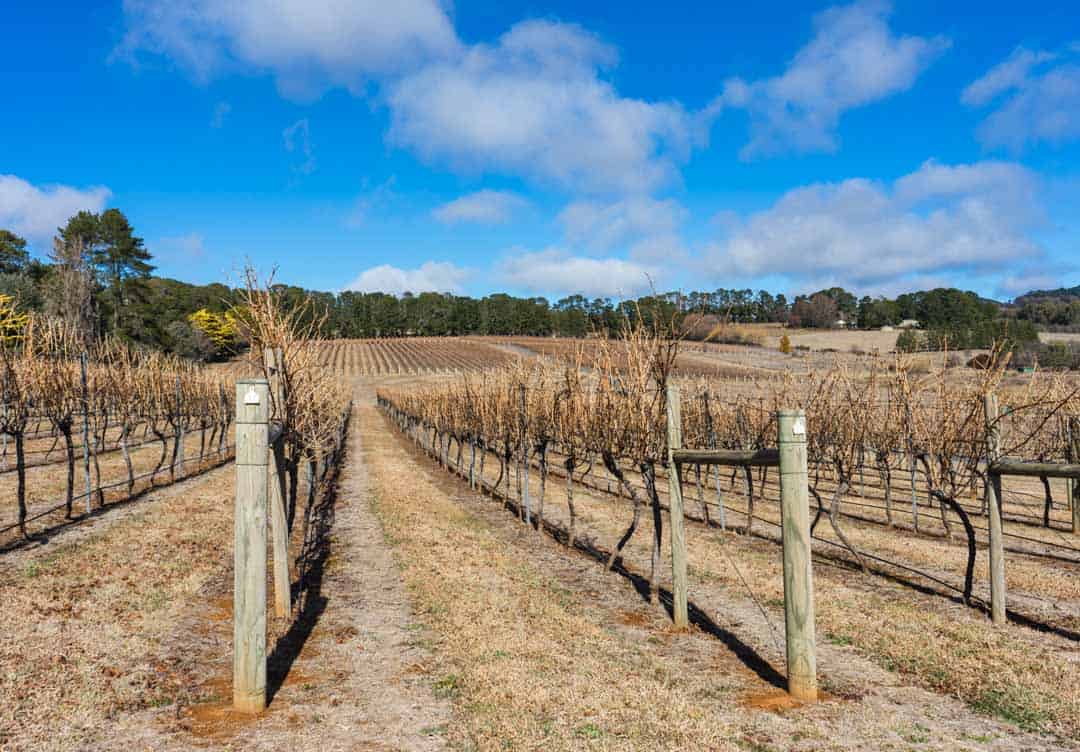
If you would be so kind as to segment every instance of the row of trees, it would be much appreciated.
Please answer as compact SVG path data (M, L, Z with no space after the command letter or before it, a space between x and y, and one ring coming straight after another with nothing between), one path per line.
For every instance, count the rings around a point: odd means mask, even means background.
M938 289L886 298L859 297L837 286L792 299L763 290L721 288L710 292L668 293L624 301L572 295L553 302L541 297L520 298L500 293L479 298L430 292L397 296L374 292L312 292L296 287L274 285L284 303L300 310L309 296L315 304L307 315L318 319L317 334L322 337L353 338L398 336L497 335L558 335L576 338L594 332L617 334L622 322L642 312L666 322L694 312L737 323L782 323L798 327L856 326L871 329L915 318L925 329L976 328L1003 315L1002 305L956 289ZM47 263L30 258L26 241L9 231L0 229L0 295L10 296L21 311L36 311L74 321L85 340L94 342L108 333L126 342L144 345L203 360L228 355L242 346L228 322L228 312L242 301L241 292L220 284L199 286L153 276L152 256L121 210L111 208L99 214L79 211L58 231ZM1045 296L1004 312L1033 323L1072 321L1072 315L1049 314Z
M71 323L78 338L85 343L97 342L108 332L126 340L137 341L144 330L140 308L146 304L146 286L154 267L150 262L151 256L123 213L117 209L109 209L99 214L82 211L71 217L64 227L59 228L47 264L31 258L24 239L7 230L0 230L0 293L16 299L23 310L40 311Z

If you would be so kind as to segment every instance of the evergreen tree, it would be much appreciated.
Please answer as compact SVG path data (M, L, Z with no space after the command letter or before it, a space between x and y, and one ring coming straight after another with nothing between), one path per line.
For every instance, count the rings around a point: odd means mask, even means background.
M132 335L138 332L126 332L123 325L124 308L132 304L145 302L146 294L145 282L155 267L150 263L151 255L145 248L142 238L135 236L134 231L124 214L117 209L108 209L98 217L98 242L91 252L91 261L105 287L112 316L112 331Z
M25 239L6 229L0 229L0 273L15 274L22 272L29 260L29 255L26 247L27 243Z

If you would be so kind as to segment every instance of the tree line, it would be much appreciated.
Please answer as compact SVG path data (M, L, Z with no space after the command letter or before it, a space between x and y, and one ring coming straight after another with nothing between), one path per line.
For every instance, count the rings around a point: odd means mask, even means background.
M282 301L299 309L309 298L315 303L303 313L318 324L318 335L327 338L370 338L404 336L516 335L581 337L596 332L617 334L626 320L676 320L695 313L723 323L777 323L795 327L825 328L836 327L880 328L915 319L926 332L920 346L932 346L937 339L974 341L1009 319L1015 331L1080 319L1057 310L1062 306L1080 309L1080 290L1033 293L1008 306L953 287L906 293L895 298L858 296L838 286L789 299L783 294L737 288L655 294L627 300L570 295L552 302L542 297L517 297L500 292L479 298L443 293L324 292L277 284ZM203 360L226 356L239 346L228 312L242 303L242 292L222 284L195 285L154 275L153 257L124 214L115 208L98 213L79 212L58 230L47 260L31 259L25 239L0 228L0 295L10 296L22 311L38 311L76 322L78 331L89 342L110 334L124 341Z

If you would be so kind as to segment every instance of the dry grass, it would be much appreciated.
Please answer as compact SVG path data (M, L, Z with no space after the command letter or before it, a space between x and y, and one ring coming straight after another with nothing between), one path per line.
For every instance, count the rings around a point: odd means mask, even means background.
M66 490L66 462L27 468L27 508L32 516L38 511L63 503ZM102 484L120 483L120 486L106 493L107 502L112 503L128 497L126 485L127 471L121 452L113 451L99 455L98 463L100 468ZM130 450L135 475L139 476L153 471L161 456L162 448L159 442L151 441ZM184 446L185 460L184 474L190 475L199 469L199 431L186 435ZM64 508L29 524L29 530L32 535L65 522ZM17 478L14 472L0 474L0 499L14 499ZM0 528L16 522L17 510L14 503L5 503L0 509ZM168 464L171 458L172 442L170 438L165 463L153 479L157 486L170 482ZM75 496L85 492L85 477L80 453L76 466L74 489ZM0 545L17 542L20 532L16 529L0 535ZM221 460L209 450L216 449L216 445L208 448L201 467L206 468ZM135 493L149 489L151 477L136 480ZM85 512L86 499L78 499L73 506L77 517ZM94 508L99 507L95 493Z
M0 749L70 750L107 742L117 715L188 700L192 691L185 680L189 667L182 657L169 658L167 646L180 615L193 608L207 611L197 596L206 582L221 575L224 568L221 554L231 536L231 473L221 470L162 493L143 510L76 543L56 545L35 555L13 556L0 565L0 699Z
M924 595L820 558L815 569L818 639L853 648L882 667L943 696L958 697L979 713L1018 726L1023 730L1049 732L1074 741L1080 739L1080 692L1068 678L1076 670L1077 660L1073 640L1040 634L1022 626L994 628L985 617L932 594ZM783 632L781 560L773 542L692 526L688 534L692 601L700 606L715 605L715 613L724 613L733 594L747 594L746 586L765 606L779 635ZM609 547L623 532L631 512L626 501L578 489L579 527L584 527L602 546ZM928 562L943 553L942 543L901 537L894 532L866 527L850 533L864 545L903 544L905 555ZM1038 582L1038 564L1023 560L1014 562L1018 584L1075 597L1075 577L1061 573L1058 583ZM650 568L652 528L647 514L637 534L623 553L629 568L646 575ZM825 685L844 686L859 693L874 691L874 686L840 666L820 662ZM564 527L567 519L560 490L548 499L545 515ZM747 640L768 650L770 632L760 620ZM661 550L670 550L666 537ZM695 506L688 494L687 507Z
M771 705L777 695L711 635L671 635L665 615L646 606L625 579L520 527L509 513L467 491L463 481L434 482L400 457L380 431L365 432L368 459L377 477L378 509L391 542L399 549L405 577L428 626L442 638L434 647L442 659L433 679L436 690L454 698L456 711L448 738L463 749L685 749L817 749L909 749L916 738L931 749L1051 749L1059 746L1013 730L1001 718L1032 727L1068 728L1070 706L1046 693L1068 671L1060 661L1054 677L1046 659L1012 629L997 637L976 618L957 618L950 608L939 613L901 588L852 582L850 570L819 567L819 635L838 644L822 646L824 684L829 691L863 699L856 703L833 702L776 716L744 709ZM692 598L726 630L776 666L783 663L731 563L736 562L782 634L780 561L776 548L759 540L745 541L691 530ZM624 504L582 495L579 528L587 538L607 547L622 532L630 512ZM626 552L626 563L645 580L649 568L648 521ZM903 687L908 680L946 695L961 694L989 717L983 718L948 698ZM944 664L975 677L947 685L934 682ZM992 681L982 674L984 645L1000 678ZM552 517L565 522L557 490L547 504ZM632 614L611 606L618 597L638 605ZM859 652L901 675L870 667ZM653 624L651 631L627 633L630 624ZM488 482L496 477L489 462Z

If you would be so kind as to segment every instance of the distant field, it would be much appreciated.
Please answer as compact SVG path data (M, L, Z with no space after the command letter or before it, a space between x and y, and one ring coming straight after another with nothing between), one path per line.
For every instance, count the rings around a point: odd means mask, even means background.
M793 346L803 345L815 350L832 349L843 351L858 349L870 352L876 349L882 353L891 352L894 348L899 331L888 332L877 330L862 331L858 330L793 330L787 333ZM771 338L768 344L773 347L778 347L781 334Z
M1041 332L1039 336L1041 342L1080 342L1080 333L1073 332L1068 333Z

